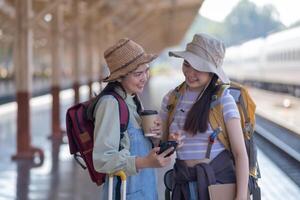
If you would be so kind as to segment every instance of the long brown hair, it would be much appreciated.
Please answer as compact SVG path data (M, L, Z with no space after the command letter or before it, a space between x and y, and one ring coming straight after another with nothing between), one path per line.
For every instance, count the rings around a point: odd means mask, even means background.
M184 130L188 132L193 135L194 135L198 132L205 132L208 128L209 113L211 101L212 101L212 97L215 93L217 91L217 87L216 82L217 84L218 77L214 74L208 86L200 99L195 102L189 111L186 118L184 126Z

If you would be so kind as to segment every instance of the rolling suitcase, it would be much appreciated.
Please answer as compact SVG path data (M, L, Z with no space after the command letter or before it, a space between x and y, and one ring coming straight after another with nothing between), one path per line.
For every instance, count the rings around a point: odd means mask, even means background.
M173 176L173 169L171 169L167 171L164 175L165 192L165 200L169 200L171 199L171 195L173 183L172 184L173 180L172 182Z
M119 171L117 172L109 175L109 186L108 191L109 189L108 194L108 200L113 200L113 178L114 176L118 176L120 177L122 182L121 193L121 200L126 200L126 173L125 175L124 171Z

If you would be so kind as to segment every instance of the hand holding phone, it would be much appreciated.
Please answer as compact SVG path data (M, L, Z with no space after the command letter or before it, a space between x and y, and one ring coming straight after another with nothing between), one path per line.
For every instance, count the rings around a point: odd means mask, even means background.
M184 134L183 135L181 131L177 131L179 132L171 133L169 135L168 140L171 141L176 141L177 143L177 149L181 148L183 145L183 140L186 136Z
M158 153L159 154L160 154L165 151L171 147L175 147L174 148L170 153L165 156L166 157L167 157L173 154L175 151L178 144L176 141L168 141L160 143L160 146L159 144L160 149Z

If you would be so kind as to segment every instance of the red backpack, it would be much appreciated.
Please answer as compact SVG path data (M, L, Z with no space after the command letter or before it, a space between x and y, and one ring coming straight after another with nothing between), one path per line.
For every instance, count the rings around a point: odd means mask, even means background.
M74 158L80 166L84 169L88 169L91 178L98 186L102 184L105 180L106 174L97 172L94 167L92 158L94 139L93 141L94 127L94 120L89 113L93 113L93 112L98 101L102 96L107 95L112 95L118 102L119 107L120 125L120 133L122 139L122 133L124 133L127 129L129 118L129 111L125 101L120 95L113 91L111 91L106 93L105 92L100 94L96 97L85 102L77 104L71 107L67 110L66 119L67 136L68 136L70 154L74 156Z

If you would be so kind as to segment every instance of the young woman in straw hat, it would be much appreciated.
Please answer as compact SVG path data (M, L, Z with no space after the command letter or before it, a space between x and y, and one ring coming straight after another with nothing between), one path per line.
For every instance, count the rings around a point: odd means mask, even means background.
M233 98L230 94L228 90L225 90L220 100L223 107L223 115L231 146L231 150L235 161L235 169L229 153L217 138L211 147L210 156L207 156L209 138L214 131L209 123L209 112L213 95L217 90L217 81L229 84L229 80L223 71L221 67L225 51L224 45L216 39L204 34L196 34L191 43L187 44L186 50L179 52L170 52L169 55L183 59L182 70L185 79L185 83L183 83L180 95L174 111L175 113L171 121L168 121L170 107L169 98L174 89L164 97L160 114L164 124L169 124L164 133L168 132L169 135L165 134L169 140L176 140L179 144L176 153L177 158L174 167L173 178L175 182L172 193L172 199L197 199L204 200L209 199L208 188L209 177L215 176L217 183L232 183L236 182L237 186L236 199L240 200L247 199L248 175L249 175L248 160L241 127L239 111Z
M171 149L158 156L159 147L153 148L150 139L145 137L141 128L141 118L139 114L142 109L141 104L137 98L137 94L142 92L145 85L149 77L149 63L157 57L151 54L146 54L141 46L133 41L128 39L121 39L114 45L105 51L104 56L110 71L110 76L103 81L109 82L104 89L105 92L113 90L123 97L129 110L129 121L127 130L122 138L120 138L120 128L118 103L116 99L110 95L105 95L98 101L94 112L95 122L94 138L93 161L95 169L100 172L110 174L122 170L127 174L127 187L126 198L134 200L138 199L153 200L158 199L156 188L156 174L153 168L163 167L170 164L171 159L163 157L173 149ZM161 132L161 125L158 119L156 125L152 128L152 133L159 136ZM108 191L108 180L104 183L103 196L101 199L107 199ZM114 195L118 193L118 189L115 185Z

